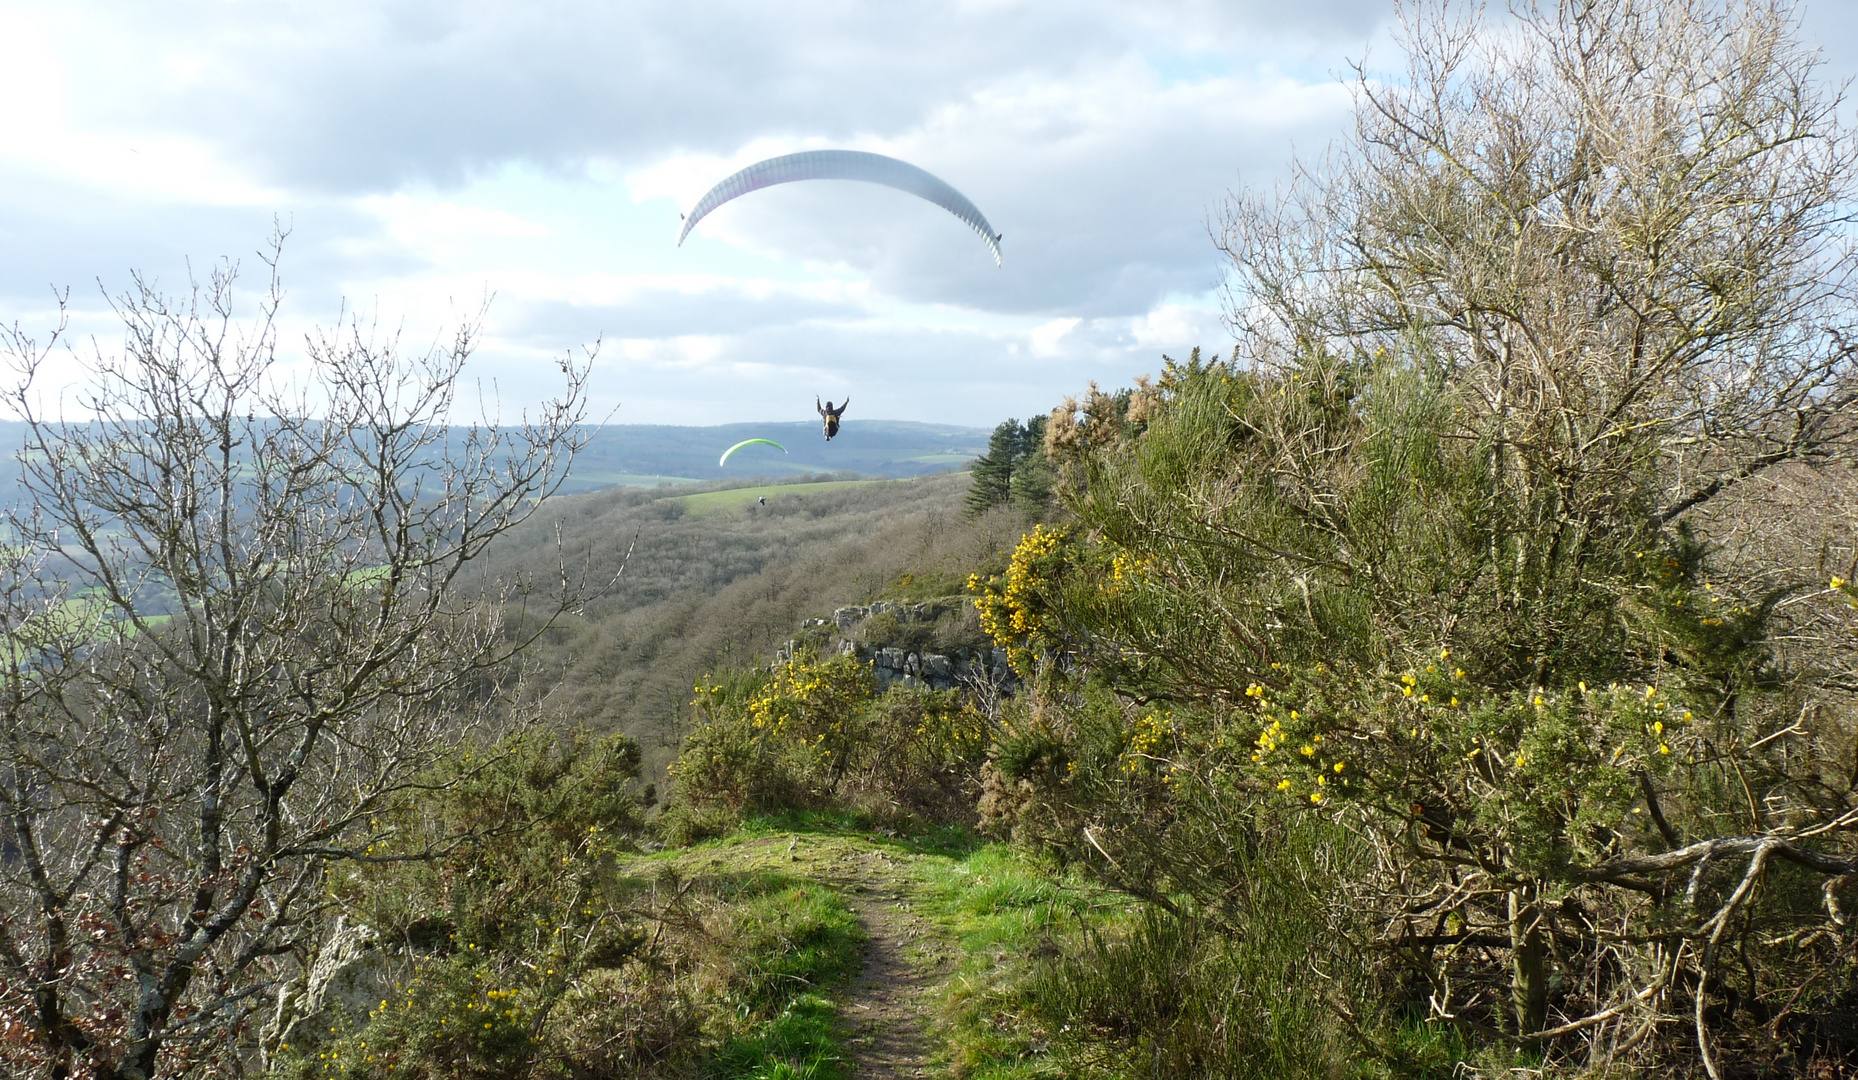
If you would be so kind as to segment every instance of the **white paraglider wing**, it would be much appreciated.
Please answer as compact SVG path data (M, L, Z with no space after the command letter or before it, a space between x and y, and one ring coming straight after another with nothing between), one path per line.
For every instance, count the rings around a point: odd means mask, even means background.
M927 171L903 161L874 153L844 150L819 150L790 154L761 161L731 175L708 191L686 217L678 239L679 246L700 220L721 205L744 194L778 184L805 180L840 179L876 183L913 194L945 209L979 232L1000 266L1000 234L995 231L980 210L958 190Z

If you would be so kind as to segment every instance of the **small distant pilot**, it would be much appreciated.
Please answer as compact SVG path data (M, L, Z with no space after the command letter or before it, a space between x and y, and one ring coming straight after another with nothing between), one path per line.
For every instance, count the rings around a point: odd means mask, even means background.
M816 395L816 410L822 419L825 439L829 441L839 432L842 414L849 405L849 398L835 408L832 402L828 400L822 407Z

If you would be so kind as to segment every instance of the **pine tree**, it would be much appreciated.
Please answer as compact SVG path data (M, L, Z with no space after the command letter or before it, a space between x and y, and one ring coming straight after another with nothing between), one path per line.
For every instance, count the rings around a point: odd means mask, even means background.
M1021 455L1025 432L1017 420L1010 418L997 426L990 438L988 451L976 461L972 469L971 488L965 504L969 513L976 516L1009 498L1016 459Z
M1037 515L1046 509L1051 500L1054 474L1044 452L1044 439L1048 416L1041 415L1030 418L1020 429L1008 489L1010 500L1023 511Z

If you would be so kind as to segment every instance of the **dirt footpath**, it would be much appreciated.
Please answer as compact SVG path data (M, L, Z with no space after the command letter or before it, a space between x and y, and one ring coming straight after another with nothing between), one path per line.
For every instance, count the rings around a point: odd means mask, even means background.
M882 852L868 852L836 860L834 868L844 875L839 882L849 907L856 913L869 940L862 972L840 997L842 1012L848 1027L847 1050L853 1056L857 1080L910 1080L928 1075L927 1065L934 1048L929 1022L937 992L955 964L954 948L931 923L913 913L905 882L891 858Z

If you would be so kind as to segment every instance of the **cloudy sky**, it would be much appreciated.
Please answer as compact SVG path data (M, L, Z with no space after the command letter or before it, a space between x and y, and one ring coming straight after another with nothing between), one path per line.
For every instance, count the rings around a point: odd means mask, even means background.
M1216 292L1222 270L1205 225L1230 189L1274 183L1294 152L1316 153L1347 121L1349 60L1383 55L1391 0L900 0L771 4L761 0L171 0L167 4L0 1L0 322L48 327L54 286L71 286L76 330L111 339L98 284L119 291L135 268L174 290L222 255L242 260L250 277L274 217L290 228L283 265L291 334L357 309L424 342L493 293L485 343L470 369L509 402L541 395L550 358L602 338L592 386L597 410L620 422L709 423L810 417L813 396L853 397L857 416L983 425L1045 409L1093 379L1116 385L1195 345L1226 347ZM727 173L768 155L832 146L905 157L956 185L1004 232L1004 269L956 218L893 190L841 182L786 185L726 205L677 248L678 214ZM1807 23L1837 71L1852 70L1858 19L1824 0Z

